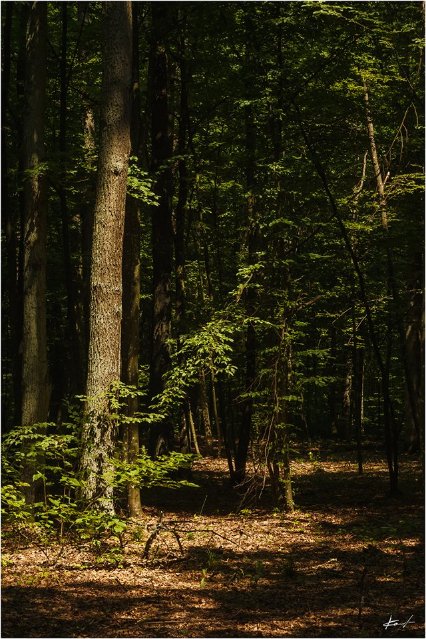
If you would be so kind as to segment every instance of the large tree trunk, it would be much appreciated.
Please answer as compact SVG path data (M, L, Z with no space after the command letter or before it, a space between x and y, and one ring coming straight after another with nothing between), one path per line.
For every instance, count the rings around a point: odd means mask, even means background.
M24 205L24 259L23 282L22 399L22 425L30 427L47 421L49 400L46 333L46 245L47 211L45 170L43 165L45 149L44 140L44 128L46 85L47 7L44 2L34 2L29 5L26 38L25 82L26 110L24 118L23 133ZM32 479L36 462L28 462L23 479L31 485L26 491L27 502L34 502L35 488Z
M172 207L171 197L172 187L172 174L169 160L172 154L172 144L169 129L168 78L168 58L165 46L166 36L165 31L169 25L171 8L167 3L155 2L151 4L152 14L152 38L149 65L151 100L152 171L155 175L155 190L159 204L152 212L153 307L149 394L152 399L164 390L165 375L170 367L169 337L171 337L171 284L173 260ZM158 437L165 438L171 445L172 431L170 424L162 423L160 427L154 425L151 429L149 440L149 449L152 455L156 453Z
M87 400L85 421L83 427L81 468L84 481L82 496L86 502L108 512L113 512L113 489L110 479L113 468L113 458L116 430L116 425L111 414L110 398L111 385L120 379L120 337L122 306L122 255L128 164L130 148L130 93L132 50L132 36L131 1L121 2L108 2L104 3L105 19L104 64L102 94L101 137L99 154L92 251L90 293L90 333L88 371L86 390Z
M123 313L122 336L122 380L125 384L137 387L138 383L140 339L139 329L140 309L140 230L139 205L136 199L127 196L124 235L123 258ZM139 3L133 2L133 51L132 74L131 137L132 156L139 156L140 120L139 59L138 41L139 31ZM128 462L134 462L140 451L139 426L138 422L129 422L124 429L124 437L125 457ZM127 488L128 509L131 517L142 517L142 510L139 486L129 484ZM127 417L133 418L139 407L138 395L127 397Z

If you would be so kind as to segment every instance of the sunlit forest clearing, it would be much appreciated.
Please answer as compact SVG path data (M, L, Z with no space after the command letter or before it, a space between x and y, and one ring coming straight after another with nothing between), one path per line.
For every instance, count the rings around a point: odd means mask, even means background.
M127 2L1 2L2 50L2 637L365 637L424 636L424 2Z

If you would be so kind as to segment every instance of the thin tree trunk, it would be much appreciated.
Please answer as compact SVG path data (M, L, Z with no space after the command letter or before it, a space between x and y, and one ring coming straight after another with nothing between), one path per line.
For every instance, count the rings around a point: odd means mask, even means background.
M353 418L355 429L357 452L358 474L363 474L362 439L362 399L363 377L363 351L358 345L358 341L355 306L352 306L352 338L353 342L352 357L353 381Z
M408 366L413 375L413 384L420 424L424 423L424 302L423 279L423 257L419 251L414 257L412 267L413 271L410 289L410 305L406 325L406 346ZM406 419L410 434L410 451L414 452L419 450L423 458L424 453L423 444L423 429L418 430L417 425L413 418L408 392L406 390Z
M67 158L67 117L68 87L67 64L68 26L68 3L64 1L61 5L62 23L62 37L60 67L60 107L59 130L60 172L59 198L61 214L63 249L65 272L65 281L67 293L67 310L68 332L70 337L71 351L68 361L71 393L73 394L82 392L84 383L85 371L85 354L84 350L82 317L78 310L77 287L77 279L78 275L73 266L71 242L71 234L67 195L67 172L66 168Z
M351 413L352 403L351 399L353 392L353 386L352 382L353 376L353 363L348 355L347 358L345 353L346 360L345 362L346 370L343 385L341 397L341 404L342 408L340 417L338 423L338 434L340 439L347 440L351 438Z
M184 332L185 328L185 222L188 197L188 173L187 162L184 156L187 151L187 137L189 133L189 114L188 99L187 72L185 32L181 35L180 54L180 112L178 136L177 151L179 157L178 164L178 198L175 210L175 231L174 236L175 258L176 315L177 334Z
M213 371L211 377L212 404L213 408L213 413L217 431L217 456L219 459L222 455L222 444L223 444L227 461L231 481L235 483L235 470L231 452L227 436L225 429L225 425L219 414L219 404L216 389L216 382Z
M201 419L202 421L206 444L209 452L212 453L213 443L213 438L209 410L207 395L206 382L205 374L203 369L200 370L199 387L199 403L201 414Z
M152 210L153 310L149 392L150 398L157 396L164 390L165 376L170 366L169 340L171 336L171 283L173 264L172 203L172 173L169 161L172 154L172 143L169 130L168 79L168 58L165 47L166 31L169 27L171 10L169 3L155 2L151 4L152 18L152 38L149 65L149 72L151 95L151 129L152 151L152 171L156 178L154 190L158 198L159 205ZM152 455L155 450L158 437L165 437L171 446L173 435L171 424L167 422L150 428L149 449Z
M87 372L87 359L90 330L90 281L91 255L93 232L93 220L96 183L93 177L96 152L95 127L95 118L92 105L87 99L82 98L82 107L83 153L87 184L84 195L84 199L88 204L80 214L81 244L81 284L83 327L84 332L83 339L85 362L85 372ZM78 24L80 33L90 21L90 3L82 0L77 3ZM87 62L90 53L82 43L80 51L81 58Z
M218 403L216 391L216 385L213 372L211 378L212 402L214 421L215 421L217 437L217 456L221 458L222 452L222 447L223 437L220 420L218 408Z
M138 201L127 196L124 232L123 253L123 301L122 344L122 381L127 385L138 387L140 339L140 294L141 290L140 275L140 216ZM131 156L139 156L140 140L140 107L139 72L139 6L138 2L132 2L133 16L133 32L132 91L131 114ZM124 447L126 461L134 463L140 451L139 423L130 421L124 427ZM141 502L140 487L130 483L127 488L128 509L131 517L141 517L143 513ZM127 397L127 417L133 419L139 407L138 395Z
M26 206L24 189L20 189L18 200L18 214L16 222L19 228L17 270L17 323L16 327L17 333L18 355L15 364L15 374L19 379L16 389L17 395L15 399L16 404L15 413L16 423L20 423L22 415L22 377L23 355L22 351L23 339L23 308L24 274L25 234L25 212ZM23 185L25 179L24 170L25 163L24 142L25 137L24 130L26 96L25 87L26 34L28 17L28 4L22 3L20 7L19 18L19 46L16 70L16 91L19 102L23 105L17 128L17 135L19 152L18 167L19 179Z
M254 265L258 231L257 226L254 190L255 186L256 142L256 129L253 108L251 100L253 89L247 78L246 85L246 91L249 102L245 107L245 149L246 163L245 172L247 193L246 206L247 242L247 261L249 265ZM247 327L245 347L246 364L245 379L245 392L247 396L243 404L243 411L235 462L235 479L239 484L245 477L247 457L252 428L253 402L252 393L253 393L256 374L256 354L257 342L255 328L251 322ZM246 18L246 73L250 73L254 62L250 39L252 21L251 16L247 7ZM255 290L250 284L246 291L246 314L249 319L255 312Z
M22 400L22 425L30 427L47 422L49 399L46 323L46 249L47 215L46 184L44 163L45 157L44 128L46 89L47 7L44 2L34 2L29 4L26 40L25 81L26 110L23 127L23 155L25 216L24 221L23 319ZM31 485L25 491L27 501L31 503L35 497L35 487L32 479L38 460L28 462L23 479Z
M188 400L186 407L186 419L188 423L189 427L189 431L194 445L195 452L197 455L201 455L194 421L190 402Z
M20 294L18 284L18 237L17 210L10 199L9 152L8 154L9 142L8 138L10 125L9 108L11 65L11 38L14 4L10 2L5 4L5 17L2 48L2 88L1 95L2 117L2 135L1 158L2 173L1 178L2 190L1 195L2 223L5 240L5 259L7 268L6 289L8 311L2 322L2 334L7 336L4 340L7 350L8 364L12 372L12 392L13 404L11 408L8 404L3 407L4 413L3 425L7 428L13 424L19 423L21 412L21 373L19 349L20 337L20 323L19 302Z
M273 409L271 424L271 439L273 443L270 453L267 449L267 455L271 453L272 461L269 465L272 469L271 477L278 502L285 511L293 512L295 508L292 486L288 425L288 406L285 396L289 394L290 366L290 345L286 336L286 325L285 310L278 305L277 313L281 320L282 325L276 345L278 352L274 372L272 393ZM274 161L278 163L282 161L283 151L282 128L282 121L279 113L271 115L271 135ZM276 62L279 75L276 89L277 109L281 110L283 99L283 80L281 71L283 66L282 41L282 21L278 20L277 45L277 57ZM280 254L283 246L283 239L277 243L277 263L275 279L282 282L283 291L288 290L290 278L289 267L281 264L282 258ZM284 189L282 176L278 174L277 185L277 204L279 215L282 215L284 203ZM281 17L281 7L277 6L278 19Z
M278 352L275 362L272 380L272 393L273 407L267 446L271 448L266 451L268 466L274 492L279 506L289 512L293 512L295 508L291 477L291 469L289 445L287 406L284 398L288 392L289 368L288 363L290 359L289 354L289 345L286 341L285 323L281 328L279 342L277 346Z
M130 148L130 93L132 50L132 22L131 1L121 2L106 2L104 6L105 18L101 129L92 251L89 355L86 393L87 397L86 416L83 426L81 467L84 483L82 494L84 501L110 513L114 512L112 482L114 445L116 438L116 425L112 416L109 395L112 384L120 379L120 336L122 309L122 257L128 163Z
M389 319L389 325L396 324L399 339L401 356L408 399L413 423L418 433L420 433L421 426L419 418L418 406L413 379L415 375L414 371L410 370L407 354L406 336L401 315L401 304L396 280L393 256L390 243L387 206L385 190L385 181L382 176L375 139L374 126L369 101L368 87L364 79L363 82L364 98L366 113L367 129L370 147L370 155L376 181L383 234L384 234L387 265L388 288L391 301L388 311ZM395 492L397 489L398 455L397 450L399 433L396 425L392 422L393 428L388 438L392 446L396 477L395 482Z
M385 190L385 182L382 176L375 140L374 126L369 103L369 97L366 83L364 80L363 84L368 136L370 145L370 154L375 176L379 201L382 228L385 236L385 241L387 264L387 271L389 291L392 297L393 304L389 309L389 315L394 317L396 323L400 343L401 355L403 364L407 395L412 416L412 420L416 430L420 433L421 425L416 398L414 378L416 373L410 369L407 353L406 338L403 324L400 312L400 307L399 292L397 287L392 250L390 245L387 206Z
M392 445L394 438L393 434L394 426L392 422L392 401L385 366L378 341L370 304L367 293L365 279L346 227L341 215L335 199L330 189L327 177L313 145L303 125L299 108L293 100L292 102L296 114L300 130L318 175L321 180L333 214L337 222L346 248L351 258L353 267L358 280L358 284L361 298L365 311L371 343L379 370L382 384L385 443L391 493L397 492L398 480L398 469L395 465L395 449Z

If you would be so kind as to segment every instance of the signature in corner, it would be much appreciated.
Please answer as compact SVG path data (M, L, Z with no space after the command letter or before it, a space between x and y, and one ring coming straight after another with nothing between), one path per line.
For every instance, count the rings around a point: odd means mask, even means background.
M413 619L412 621L413 615L410 616L408 620L404 622L400 622L400 621L396 619L392 619L392 615L390 615L389 619L385 624L384 622L383 627L387 630L388 628L400 626L404 629L405 629L407 625L411 623L411 624L416 622Z

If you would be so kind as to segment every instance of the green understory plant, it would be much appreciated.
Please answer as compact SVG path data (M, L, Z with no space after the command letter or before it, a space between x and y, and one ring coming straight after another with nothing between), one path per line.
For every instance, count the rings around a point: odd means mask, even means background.
M107 553L106 562L114 565L122 562L118 555L123 552L128 525L126 515L117 510L117 514L104 513L95 502L85 505L80 497L83 480L80 475L78 466L79 452L79 427L77 419L73 424L61 424L61 432L55 424L48 423L31 427L16 427L3 438L2 515L5 526L5 534L16 535L27 541L35 541L45 547L52 543L61 543L70 540L89 544L91 550L100 557ZM195 456L174 452L153 461L143 447L133 463L123 460L118 446L112 473L104 479L111 483L118 501L129 483L142 487L163 486L176 489L183 485L197 486L179 477L179 471L190 467ZM30 462L34 471L32 479L36 487L36 500L30 504L25 497L25 489L30 485L22 480L23 470ZM114 407L119 415L119 399Z

